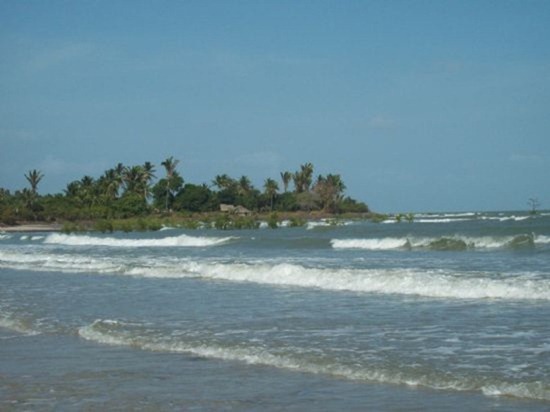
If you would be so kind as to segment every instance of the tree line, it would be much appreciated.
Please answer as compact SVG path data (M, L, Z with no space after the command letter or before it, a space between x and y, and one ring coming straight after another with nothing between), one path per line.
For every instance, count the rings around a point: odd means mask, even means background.
M156 166L149 161L139 165L126 166L120 163L104 172L100 177L96 178L87 175L78 180L68 183L62 193L40 196L37 189L44 176L40 170L32 170L24 175L30 187L12 193L0 187L0 221L8 225L23 220L41 221L126 218L143 216L155 213L200 212L219 212L221 204L241 206L255 213L264 212L323 211L329 213L365 213L369 211L367 205L344 195L346 187L339 174L319 175L314 179L314 166L310 163L302 164L296 172L285 171L280 173L280 183L272 178L265 179L262 189L255 188L248 177L233 178L225 174L215 176L210 185L186 183L177 169L180 160L170 157L160 163L162 175L158 180Z

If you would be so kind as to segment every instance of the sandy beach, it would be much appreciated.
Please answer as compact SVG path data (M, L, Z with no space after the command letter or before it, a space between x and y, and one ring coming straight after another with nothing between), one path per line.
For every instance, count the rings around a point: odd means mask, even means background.
M61 230L61 225L57 224L20 224L22 225L6 226L0 226L0 232L55 232Z

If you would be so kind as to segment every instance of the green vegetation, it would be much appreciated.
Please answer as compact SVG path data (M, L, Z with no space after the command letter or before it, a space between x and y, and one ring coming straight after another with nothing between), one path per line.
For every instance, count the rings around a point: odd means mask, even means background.
M156 181L155 166L149 162L139 165L126 166L120 163L97 178L86 176L68 183L63 193L38 195L38 186L45 176L39 170L31 170L25 175L30 187L12 193L0 187L0 224L13 225L19 222L54 222L63 223L63 231L70 232L84 230L94 230L102 232L141 230L157 230L164 226L197 228L202 227L213 227L221 229L242 228L257 228L261 220L266 221L269 227L278 227L279 215L290 220L290 226L303 226L307 218L350 214L364 216L370 212L366 204L344 196L346 187L340 175L336 174L320 175L313 180L314 166L310 163L304 163L296 172L284 171L280 173L283 192L276 180L269 178L264 180L263 191L256 189L246 175L236 179L225 174L215 176L211 185L187 183L176 169L180 161L170 157L160 163L166 173ZM219 211L225 207L225 214ZM295 186L291 192L291 182Z

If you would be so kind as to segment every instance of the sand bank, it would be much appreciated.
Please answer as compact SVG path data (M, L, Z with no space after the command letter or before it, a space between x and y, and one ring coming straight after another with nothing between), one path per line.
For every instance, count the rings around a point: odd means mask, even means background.
M20 224L22 225L6 226L0 226L0 232L53 232L61 230L61 225L57 224Z

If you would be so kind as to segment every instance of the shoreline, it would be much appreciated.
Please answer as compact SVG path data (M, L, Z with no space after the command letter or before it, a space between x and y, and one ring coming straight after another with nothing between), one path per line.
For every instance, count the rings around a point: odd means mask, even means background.
M5 232L13 233L22 232L56 232L61 231L63 225L57 224L27 224L4 226L0 226L0 233Z
M301 222L317 221L327 219L364 219L373 218L374 214L346 214L340 215L321 212L302 212L264 213L249 215L245 216L218 212L219 213L201 213L185 216L147 216L140 218L114 219L100 219L69 222L40 223L23 221L19 224L12 225L0 224L0 233L22 233L35 232L90 231L112 231L117 229L113 223L119 223L119 230L129 231L158 230L162 224L170 223L186 228L196 228L193 223L204 222L214 222L218 219L227 220L233 222L239 222L268 221L274 217L278 221L295 219ZM235 228L244 228L248 226L244 226ZM141 220L143 224L138 224Z

